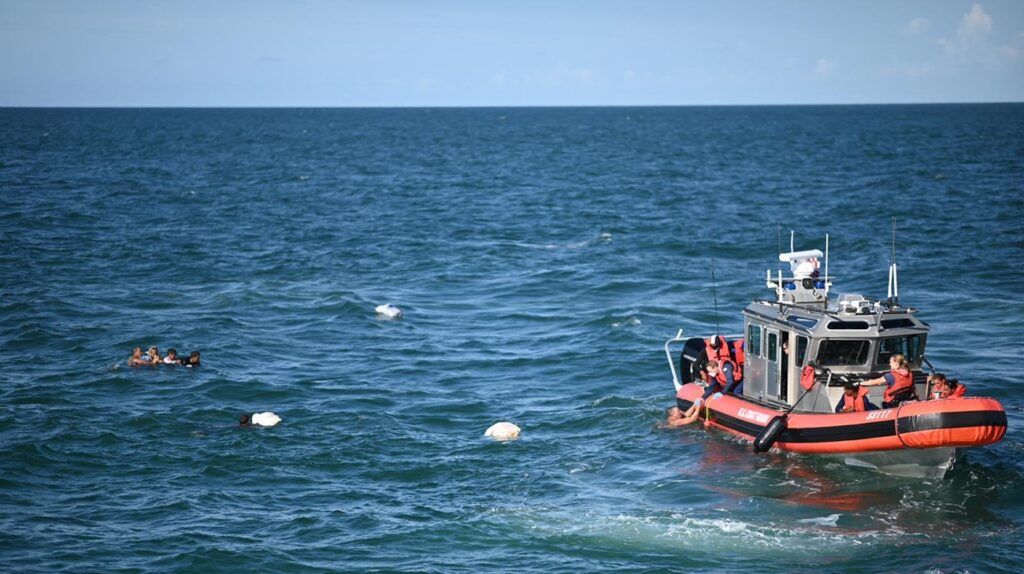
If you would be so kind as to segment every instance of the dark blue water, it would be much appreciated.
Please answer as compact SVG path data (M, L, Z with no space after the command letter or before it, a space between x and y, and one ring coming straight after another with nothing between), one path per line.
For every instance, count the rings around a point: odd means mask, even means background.
M1024 349L1024 105L717 108L299 110L0 110L0 517L0 570L14 572L581 572L734 572L1016 572L1024 556L1024 393L1019 361ZM656 429L674 393L661 345L680 328L696 336L716 329L710 275L715 270L722 331L740 331L742 305L764 295L764 269L777 268L778 224L796 231L796 249L822 248L828 232L836 291L885 295L893 216L897 217L901 302L916 306L933 328L927 357L978 394L998 397L1009 411L1010 430L1002 443L975 451L941 482L895 478L807 456L752 455L748 446L713 431ZM135 345L202 351L201 368L127 368L124 362ZM268 410L285 419L273 429L237 429L239 414ZM481 436L498 419L521 425L521 439L499 444ZM379 320L373 307L389 301L406 311L401 320Z

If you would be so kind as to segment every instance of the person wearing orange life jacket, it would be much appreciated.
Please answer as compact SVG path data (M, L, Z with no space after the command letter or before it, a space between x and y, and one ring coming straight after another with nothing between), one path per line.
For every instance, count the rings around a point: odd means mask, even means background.
M709 373L706 368L702 370L701 376L708 382L716 380L721 384L721 388L715 389L716 384L711 384L705 393L704 398L717 391L727 394L742 394L742 367L733 360L729 344L725 338L719 335L715 335L705 341L705 348L699 360L701 365L706 364L702 361L706 358L707 362L716 364L719 368L716 376ZM739 351L742 356L742 346Z
M934 398L939 399L951 399L964 398L967 388L956 379L947 379L943 373L936 373L930 377L930 381L933 385Z
M844 386L844 393L841 397L835 408L835 413L850 412L861 412L878 409L878 408L867 399L867 389L861 389L857 383L853 382L847 382Z
M941 398L959 399L964 397L966 393L966 386L960 383L958 379L949 379L946 386L947 387L946 391Z
M883 396L882 408L892 408L905 401L917 398L908 364L903 354L896 354L890 357L890 372L881 377L861 382L861 387L870 386L887 385Z

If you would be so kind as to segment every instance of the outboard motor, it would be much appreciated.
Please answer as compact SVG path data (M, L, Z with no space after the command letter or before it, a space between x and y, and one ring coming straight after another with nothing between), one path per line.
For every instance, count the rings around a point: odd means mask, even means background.
M701 381L700 373L702 369L698 361L705 348L704 338L696 337L687 340L684 345L680 354L679 370L681 379L681 384L686 384Z

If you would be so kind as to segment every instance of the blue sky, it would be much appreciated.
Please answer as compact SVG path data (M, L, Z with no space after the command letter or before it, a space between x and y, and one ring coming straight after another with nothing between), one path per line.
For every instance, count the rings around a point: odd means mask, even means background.
M0 0L0 106L439 106L694 105L1024 101L1024 0L846 1L579 1L575 0L293 1Z

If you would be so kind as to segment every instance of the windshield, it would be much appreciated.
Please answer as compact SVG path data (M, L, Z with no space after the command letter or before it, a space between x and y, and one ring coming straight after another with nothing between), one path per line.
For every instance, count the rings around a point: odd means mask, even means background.
M823 340L819 347L817 360L820 365L831 366L862 365L866 363L868 356L869 342L865 340Z
M921 355L923 350L923 339L922 335L917 334L913 335L880 339L878 351L876 358L876 364L887 366L889 362L890 357L895 354L903 354L908 362L912 363L917 361Z

